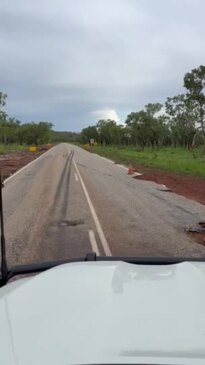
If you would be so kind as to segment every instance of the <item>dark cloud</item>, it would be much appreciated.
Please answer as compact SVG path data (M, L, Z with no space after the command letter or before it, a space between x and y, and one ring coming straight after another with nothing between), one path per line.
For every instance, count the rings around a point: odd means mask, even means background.
M163 102L166 97L181 92L183 79L185 72L205 62L205 25L204 21L205 3L201 0L174 0L170 1L158 0L46 0L16 0L11 2L1 0L0 5L0 90L8 93L7 112L23 121L36 120L47 120L54 123L56 129L79 130L88 123L94 123L98 115L114 115L123 119L129 111L142 108L144 104L153 101Z

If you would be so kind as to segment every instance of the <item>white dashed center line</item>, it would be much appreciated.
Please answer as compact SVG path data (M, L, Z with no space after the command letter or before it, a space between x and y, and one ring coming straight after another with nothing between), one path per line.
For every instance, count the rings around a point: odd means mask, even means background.
M94 232L92 231L94 230L90 230L88 231L90 242L92 249L93 252L96 253L97 256L100 256L100 254L97 244Z
M97 231L103 248L106 256L112 256L112 254L108 243L106 238L99 220L93 205L86 187L78 168L74 159L73 158L73 162L78 175L78 177L81 183L81 185L88 203L96 228Z
M79 180L78 175L75 173L74 172L76 182L80 181Z

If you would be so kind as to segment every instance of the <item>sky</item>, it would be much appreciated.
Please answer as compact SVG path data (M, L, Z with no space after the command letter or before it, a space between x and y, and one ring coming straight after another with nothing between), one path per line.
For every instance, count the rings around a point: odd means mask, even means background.
M205 0L199 0L12 0L0 0L0 91L8 93L6 111L10 116L15 117L23 122L38 121L48 121L54 124L54 130L79 131L88 125L95 124L99 119L106 118L114 119L119 123L123 123L128 113L142 109L149 102L164 102L168 96L173 96L183 92L183 78L185 73L205 63Z

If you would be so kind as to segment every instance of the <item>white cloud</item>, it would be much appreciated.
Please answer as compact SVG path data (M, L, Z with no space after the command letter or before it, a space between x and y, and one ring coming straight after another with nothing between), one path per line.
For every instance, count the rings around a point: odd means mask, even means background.
M103 110L98 110L91 112L91 115L95 118L95 122L96 122L101 119L110 119L115 121L118 122L120 121L119 117L116 111L115 110L107 109L101 109Z

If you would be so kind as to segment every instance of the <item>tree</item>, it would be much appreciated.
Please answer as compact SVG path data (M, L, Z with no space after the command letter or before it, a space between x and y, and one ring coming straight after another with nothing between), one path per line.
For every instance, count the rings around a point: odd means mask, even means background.
M48 122L38 122L40 123L30 122L32 123L28 123L21 125L20 132L20 137L23 143L29 144L33 144L37 145L46 143L50 142L51 134L52 124Z
M202 66L202 65L197 68L192 70L192 71L185 74L184 79L184 86L187 90L187 98L193 103L194 111L197 116L197 121L199 124L202 131L204 141L203 152L205 155L205 95L204 91L205 87L205 66Z
M177 144L182 145L187 148L193 146L194 137L196 133L196 126L195 128L196 117L194 109L193 101L188 98L183 93L172 98L168 97L165 103L165 107L166 113L169 119L169 125L172 133L172 137L173 143L176 147Z
M163 106L162 104L158 103L150 103L145 106L146 113L150 116L154 117L158 112L160 112Z
M7 94L6 94L2 92L0 92L0 112L2 109L6 104L6 102Z
M93 139L96 141L98 140L98 134L96 126L87 126L89 127L85 128L81 131L81 141L84 143L90 143L90 140Z
M50 142L51 136L51 130L53 126L53 124L49 122L44 121L40 121L37 125L38 143L38 144L42 144Z
M115 144L119 143L123 138L122 131L122 126L117 125L115 121L113 120L107 119L109 120L99 120L96 126L98 134L99 143L106 145Z
M2 92L0 92L0 121L5 121L7 116L7 114L3 111L3 107L7 104L6 103L7 94L6 94Z
M132 143L136 145L139 144L143 149L146 143L146 129L144 121L144 117L145 115L144 111L139 111L141 112L132 112L128 115L126 120L125 123L130 127L131 133Z
M133 112L128 115L126 121L127 126L129 126L131 130L132 142L140 145L143 149L146 145L150 145L153 147L159 145L162 139L162 135L164 127L164 119L159 117L155 117L156 113L160 111L162 107L162 105L158 103L154 104L149 103L145 108L145 109L138 112Z

